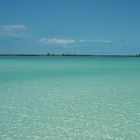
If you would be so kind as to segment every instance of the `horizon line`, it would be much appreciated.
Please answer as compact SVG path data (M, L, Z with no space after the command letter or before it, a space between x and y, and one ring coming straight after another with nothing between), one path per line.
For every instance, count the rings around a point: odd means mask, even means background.
M53 53L39 54L29 54L17 53L13 54L15 53L7 53L3 54L0 54L0 56L92 56L107 57L140 57L140 54L71 54L65 53L67 54L63 53L61 54Z

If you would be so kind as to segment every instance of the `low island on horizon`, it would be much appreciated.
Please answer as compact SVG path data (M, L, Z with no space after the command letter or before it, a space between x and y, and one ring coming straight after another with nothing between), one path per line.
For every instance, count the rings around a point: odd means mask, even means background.
M0 54L0 56L77 56L78 58L78 56L93 57L140 57L140 54L63 54L65 53L59 54L52 53L40 54L28 54L18 53L16 54Z

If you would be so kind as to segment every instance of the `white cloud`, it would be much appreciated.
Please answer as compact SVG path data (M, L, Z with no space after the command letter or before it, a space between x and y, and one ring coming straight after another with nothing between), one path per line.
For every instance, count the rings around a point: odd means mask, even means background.
M27 27L26 26L21 24L22 25L18 24L20 25L0 25L0 35L9 36L18 36L19 35L25 31Z
M6 31L18 30L22 30L26 28L26 26L24 25L1 25L0 28L1 28Z
M100 44L101 43L109 44L113 42L110 40L99 40Z
M82 43L86 43L93 42L93 40L86 40L82 39L77 42Z
M76 43L76 40L69 39L59 38L60 39L54 38L43 38L39 40L41 42L46 44L55 45L59 45L64 46L74 44Z
M57 38L43 38L39 40L40 42L46 44L51 45L64 46L68 46L69 44L69 46L74 44L78 45L83 44L90 44L88 43L93 44L98 44L96 43L101 44L110 44L114 43L110 40L102 40L104 39L96 40L83 39L77 40L71 39Z
M109 44L113 42L110 40L80 40L77 42L82 43L98 43Z

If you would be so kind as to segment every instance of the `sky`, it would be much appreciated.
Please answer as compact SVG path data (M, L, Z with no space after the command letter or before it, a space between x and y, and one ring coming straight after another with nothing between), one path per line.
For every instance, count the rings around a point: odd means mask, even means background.
M0 53L20 53L31 54L62 53L81 54L140 54L140 0L0 0Z

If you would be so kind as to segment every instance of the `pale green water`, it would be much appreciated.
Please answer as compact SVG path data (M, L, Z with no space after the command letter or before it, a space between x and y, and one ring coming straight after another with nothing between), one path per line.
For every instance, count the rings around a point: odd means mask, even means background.
M8 57L1 57L0 60L0 140L140 140L140 58L105 58L83 57Z

